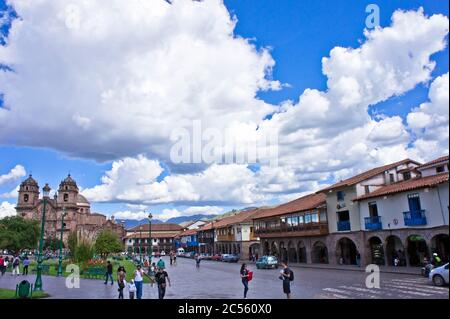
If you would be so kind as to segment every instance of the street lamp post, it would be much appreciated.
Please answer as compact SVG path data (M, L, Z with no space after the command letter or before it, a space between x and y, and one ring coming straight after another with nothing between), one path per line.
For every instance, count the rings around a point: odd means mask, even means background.
M150 212L148 216L149 222L149 246L150 250L149 257L149 263L151 266L153 250L153 245L151 231L151 223L152 215Z
M48 184L46 184L43 189L43 207L42 216L41 229L39 245L38 263L37 268L37 274L35 282L34 289L36 291L42 291L42 278L43 248L44 243L45 223L46 203L47 199L49 196L50 190L51 190Z
M58 266L57 277L62 276L63 273L62 268L62 262L63 258L62 254L63 238L64 226L65 228L64 218L66 215L66 210L64 206L63 210L61 222L61 229L59 251L59 261Z
M142 266L142 226L139 227L140 232L139 241L139 247L140 259L140 263Z

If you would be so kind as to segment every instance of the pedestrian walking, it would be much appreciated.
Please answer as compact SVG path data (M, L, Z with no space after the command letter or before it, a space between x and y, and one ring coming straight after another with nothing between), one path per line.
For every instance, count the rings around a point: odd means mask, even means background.
M28 275L28 270L30 263L30 261L26 255L23 261L23 275Z
M9 262L10 264L8 256L6 256L4 261L4 265L3 274L6 272L9 266Z
M173 258L173 265L176 266L177 264L177 257L176 253L174 253Z
M136 291L136 286L134 282L134 279L131 279L130 283L128 285L129 295L129 299L134 299L134 298Z
M283 268L280 272L280 276L279 279L281 279L283 283L283 292L287 295L287 299L291 299L291 292L290 285L292 280L293 282L294 278L294 274L292 270L288 267L287 263L281 263L281 264Z
M105 280L104 284L106 285L107 284L109 279L111 280L111 285L113 285L113 275L112 277L113 271L113 267L110 261L107 261L106 271L105 276Z
M20 261L19 256L18 258L17 254L13 260L12 267L13 267L12 274L10 275L15 275L19 276L20 274L20 268L19 270Z
M126 275L123 267L119 267L117 276L118 288L119 295L118 298L120 299L124 299L123 293L126 283L125 279Z
M160 269L165 269L165 264L161 257L160 258L157 263L157 268Z
M170 262L170 266L174 265L173 264L173 252L172 250L169 254Z
M163 268L159 268L157 274L156 272L155 278L158 288L158 298L160 299L164 299L164 298L166 291L167 282L168 282L170 287L171 285L170 279L168 275L168 274Z
M201 256L197 254L195 257L196 264L196 268L200 268Z
M244 263L243 263L240 270L240 275L242 282L244 286L244 299L247 299L247 295L249 288L248 286L250 278L250 273L248 269L247 270L247 265Z
M362 266L361 265L361 255L358 253L357 252L356 258L356 262L358 267Z
M0 272L2 277L6 271L5 262L5 258L4 260L3 256L0 255Z
M136 295L137 299L142 299L143 283L143 278L144 272L141 267L142 266L138 265L137 268L134 273L134 281L136 288Z

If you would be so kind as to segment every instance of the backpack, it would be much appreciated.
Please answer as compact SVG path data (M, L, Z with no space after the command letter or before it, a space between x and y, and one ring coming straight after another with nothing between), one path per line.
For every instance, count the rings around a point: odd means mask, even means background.
M290 271L290 274L289 281L294 281L294 273L291 269Z

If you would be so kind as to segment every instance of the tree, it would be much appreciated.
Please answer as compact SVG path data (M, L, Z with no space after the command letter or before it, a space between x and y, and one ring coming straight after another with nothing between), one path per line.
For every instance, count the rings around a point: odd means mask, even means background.
M61 240L53 237L49 237L45 239L44 248L44 249L48 249L54 251L59 249L60 247ZM62 244L63 248L65 247L63 242Z
M86 264L89 260L93 258L94 253L93 249L92 244L87 241L83 240L77 244L77 245L75 249L75 259L77 263Z
M72 261L76 259L75 252L76 254L76 249L78 242L78 238L76 232L71 232L68 237L68 247L70 251Z
M97 237L95 243L95 250L102 258L106 258L110 253L117 253L122 251L123 247L122 243L118 235L113 232L109 230L105 230L100 232Z
M0 248L9 250L15 253L19 252L22 249L34 249L37 247L40 231L39 222L34 220L28 220L23 218L19 216L10 216L12 217L7 217L0 220Z

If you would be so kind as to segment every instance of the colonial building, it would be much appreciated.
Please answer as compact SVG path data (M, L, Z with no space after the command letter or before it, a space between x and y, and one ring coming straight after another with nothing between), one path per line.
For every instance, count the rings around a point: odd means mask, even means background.
M366 256L369 262L384 265L393 265L395 257L401 259L401 265L408 266L419 266L423 261L424 257L430 258L432 253L437 252L443 260L448 261L449 253L449 158L446 156L417 167L418 177L384 186L370 193L359 196L354 201L359 203L361 218L360 228L364 230L365 236Z
M248 259L252 253L258 253L260 244L259 242L259 238L255 235L253 225L253 218L258 213L258 209L248 210L242 211L234 215L223 218L214 222L215 234L214 242L215 252L224 254L226 253L239 255L241 259Z
M182 248L187 252L199 252L199 245L197 235L197 229L193 228L195 229L186 229L180 233L175 237L175 241L174 246L176 248Z
M214 221L213 221L199 227L197 231L198 242L199 246L199 252L202 253L213 254L214 252L214 242L215 234Z
M151 223L151 232L149 224L139 225L129 229L127 229L125 239L124 239L127 251L132 252L139 253L141 248L143 254L147 254L151 252L163 252L169 253L173 246L175 237L182 231L182 227L180 225L172 223L164 224L155 224Z
M57 193L53 198L47 197L40 198L40 190L38 184L31 175L21 183L18 193L18 201L16 209L18 215L28 219L42 220L42 216L45 204L45 238L60 238L62 214L65 212L64 222L66 225L64 228L63 240L66 241L70 232L76 232L80 237L92 240L96 237L99 232L105 229L109 229L116 233L122 238L125 234L123 225L117 224L112 216L109 221L105 215L91 212L90 204L85 197L80 194L78 187L74 179L69 174L60 184ZM46 183L45 189L50 192L50 187Z
M254 216L254 223L255 235L261 238L262 252L265 255L274 255L279 257L281 261L287 261L290 263L328 263L328 254L326 246L326 237L328 233L328 226L326 208L326 196L323 194L311 194L272 208L262 209Z
M441 210L442 199L438 196L446 190L446 202L448 206L448 167L441 168L442 160L438 160L439 171L444 170L441 176L430 176L430 169L435 161L423 165L410 159L406 159L401 161L372 169L335 184L318 192L326 195L327 213L329 232L326 243L330 264L359 264L364 265L374 262L381 264L392 265L394 257L399 257L404 265L419 265L419 259L429 255L429 247L434 235L447 235L446 241L448 246L448 217L446 227ZM436 186L445 183L447 186ZM426 214L422 208L426 206Z

